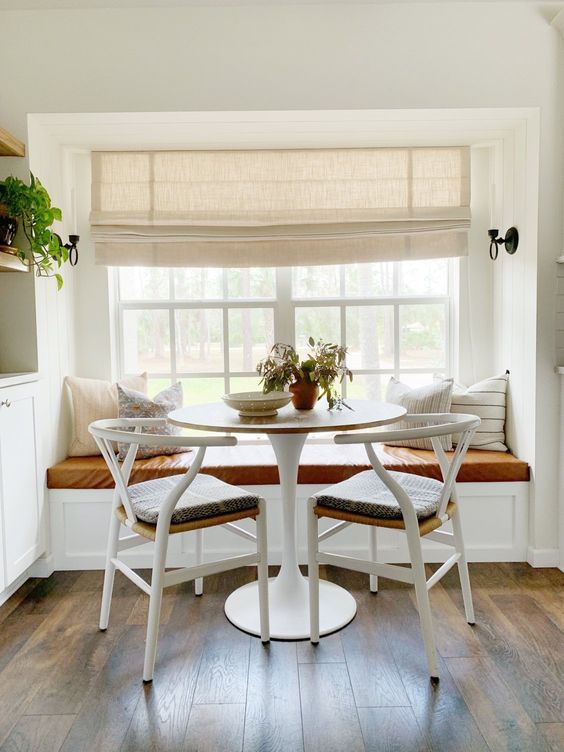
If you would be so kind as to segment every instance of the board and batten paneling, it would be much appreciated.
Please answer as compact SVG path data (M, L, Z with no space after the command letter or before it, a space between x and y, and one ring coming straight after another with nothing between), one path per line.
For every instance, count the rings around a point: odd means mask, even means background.
M556 266L556 313L555 330L556 364L560 366L564 366L564 255L558 259Z
M525 561L527 554L527 532L529 508L529 482L508 483L462 483L457 487L463 518L466 548L469 561ZM50 489L49 494L54 568L58 570L103 569L113 493L111 489ZM282 505L279 486L247 486L247 490L264 496L268 501L269 564L280 564L281 557ZM206 530L204 537L205 556L210 559L245 553L249 544L221 530ZM361 526L354 525L326 544L326 550L352 556L365 556L368 548L367 533ZM378 549L382 562L407 562L408 558L405 536L397 531L381 529L378 533ZM299 485L297 497L297 541L299 562L307 562L305 509L308 496L320 490L321 486ZM168 566L184 566L194 555L194 533L172 536L169 546ZM123 555L131 567L151 567L152 544L148 543ZM449 548L430 541L423 541L426 562L442 562L451 553ZM241 527L248 527L247 521L242 521ZM331 526L328 519L321 526ZM484 519L488 519L488 525L484 527Z

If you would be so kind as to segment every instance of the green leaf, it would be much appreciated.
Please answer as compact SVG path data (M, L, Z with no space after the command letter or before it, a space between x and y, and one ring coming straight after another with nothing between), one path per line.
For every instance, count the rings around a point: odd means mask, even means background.
M62 213L60 209L51 205L51 199L48 192L37 177L30 172L29 185L12 175L0 181L0 202L5 205L9 215L14 217L20 221L20 226L27 241L27 247L19 248L18 255L23 259L27 259L30 264L34 264L38 276L50 276L56 263L58 268L69 259L68 250L63 247L52 231L53 222L62 220ZM62 284L62 279L58 281L59 290Z
M63 285L63 278L60 274L56 274L54 275L57 282L57 286L59 292L60 291Z

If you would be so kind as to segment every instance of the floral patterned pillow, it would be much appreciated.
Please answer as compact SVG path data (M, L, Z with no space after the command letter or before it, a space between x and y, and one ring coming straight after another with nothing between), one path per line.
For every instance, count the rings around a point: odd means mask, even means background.
M117 384L118 396L118 418L166 418L171 411L181 407L183 403L183 395L182 384L178 382L160 392L153 400L142 393ZM161 455L169 455L192 450L185 447L174 447L139 445L136 459L144 459ZM152 429L148 428L142 430L147 433L175 435L180 433L180 429L171 424ZM125 443L118 443L119 460L124 461L130 445Z

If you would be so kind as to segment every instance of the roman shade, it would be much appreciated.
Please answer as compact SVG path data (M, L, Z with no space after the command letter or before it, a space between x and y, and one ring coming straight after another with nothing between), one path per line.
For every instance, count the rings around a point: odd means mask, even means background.
M96 263L115 266L138 266L233 267L313 265L446 257L466 255L470 214L469 147L413 147L407 148L368 148L121 152L92 152L92 234L96 244Z

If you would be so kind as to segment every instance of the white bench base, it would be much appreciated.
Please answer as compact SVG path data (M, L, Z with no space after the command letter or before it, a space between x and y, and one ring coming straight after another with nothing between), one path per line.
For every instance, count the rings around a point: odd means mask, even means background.
M458 486L468 560L474 562L527 561L529 482L502 483L463 483ZM51 522L51 552L55 570L104 569L106 541L113 492L109 490L51 489L49 495ZM270 564L279 564L281 555L281 509L280 486L247 486L249 491L263 495L268 503L268 525ZM326 544L326 548L342 554L360 557L367 556L369 534L359 526L353 525ZM245 542L219 529L212 529L204 533L204 551L208 559L242 553L247 550ZM378 532L378 560L393 563L408 562L403 533L380 528ZM168 566L184 566L195 557L194 532L172 536L169 545ZM298 541L300 562L307 562L306 541L305 501L322 486L300 485L298 489ZM151 567L151 543L122 554L131 567ZM448 557L451 549L426 540L423 547L426 562L442 562ZM322 520L322 526L330 526L331 520Z

